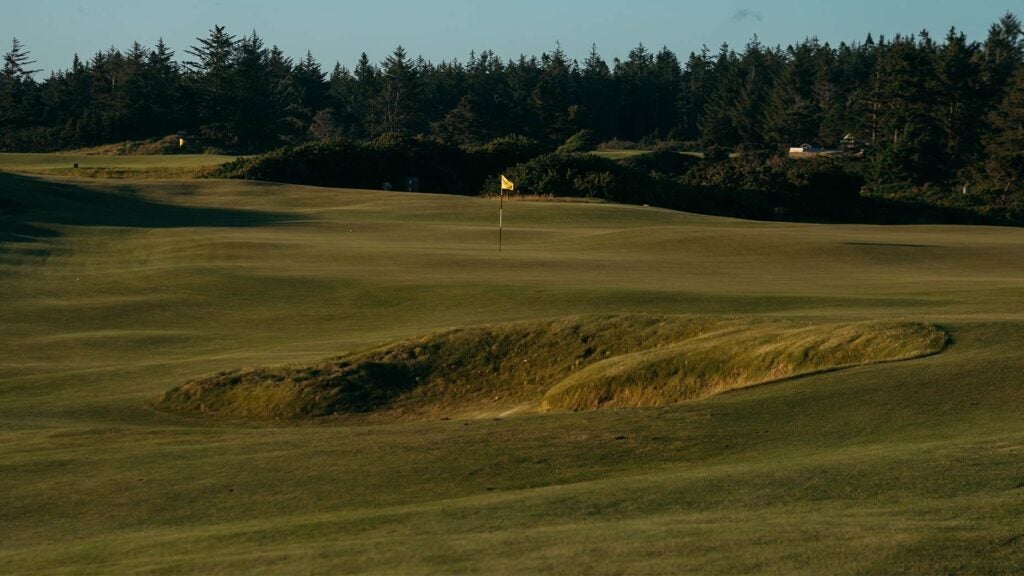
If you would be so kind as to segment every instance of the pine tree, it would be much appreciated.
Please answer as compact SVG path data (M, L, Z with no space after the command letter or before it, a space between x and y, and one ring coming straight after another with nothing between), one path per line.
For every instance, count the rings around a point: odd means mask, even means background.
M990 27L988 36L984 44L982 69L984 77L985 90L989 105L994 106L998 105L1002 100L1010 80L1016 69L1020 67L1024 58L1024 27L1019 19L1013 14L1008 12L996 23Z
M475 94L469 89L465 68L457 61L443 61L436 66L428 62L417 63L420 73L420 102L421 114L431 127L431 133L435 132L434 125L459 105L461 99L465 97L476 98ZM479 140L482 136L482 131L466 136L471 141ZM480 111L479 105L474 105L474 112Z
M618 120L617 131L619 135L629 140L640 140L654 131L655 123L653 116L655 91L654 82L654 55L641 43L630 51L626 61L615 60L613 76L618 96Z
M462 72L464 92L472 97L474 108L481 117L485 119L485 125L481 125L480 139L488 139L494 135L523 131L522 125L518 124L517 114L525 114L525 110L514 104L514 90L510 85L510 72L502 61L493 51L486 50L477 55L471 52L470 57ZM461 98L461 94L455 93L456 105ZM456 82L453 86L457 89L460 83ZM460 72L455 71L457 78Z
M580 79L580 103L583 109L583 123L593 130L602 139L608 139L615 136L614 110L614 96L610 70L607 64L597 51L596 45L592 45L590 52L584 63Z
M472 94L467 94L461 98L457 105L445 115L443 119L432 124L431 133L441 141L449 144L464 145L478 145L484 143L489 135L484 122L479 115L476 99Z
M24 82L31 81L34 74L39 72L39 69L30 69L29 67L36 62L30 59L30 53L24 49L24 45L16 38L12 38L12 49L3 56L3 68L0 72L0 77L5 81L19 81Z
M850 96L857 81L844 76L845 71L838 62L839 52L847 49L842 43L838 50L833 50L827 42L823 45L816 45L813 58L815 63L813 97L817 115L815 122L817 126L817 139L820 144L829 147L838 147L845 136L855 130L856 123L850 121Z
M700 138L700 128L713 83L713 64L708 47L704 45L699 54L691 53L688 59L683 73L682 84L682 116L681 120L684 138L692 141Z
M706 147L725 147L732 148L742 141L734 120L735 97L739 90L741 83L740 69L737 54L724 43L720 48L712 70L713 80L709 89L709 93L699 125L702 144Z
M278 133L280 119L274 97L274 87L269 74L269 51L254 30L251 35L242 38L236 45L236 53L232 63L232 76L235 95L234 102L234 113L230 118L229 133L233 142L247 150L257 150L275 143Z
M354 120L353 132L360 137L369 137L372 133L375 120L379 115L377 111L377 99L380 92L380 70L370 62L366 52L361 54L353 73L355 84L349 113Z
M325 107L327 91L326 74L313 56L311 52L307 51L306 56L299 61L292 71L293 82L297 91L299 102L309 117Z
M11 128L18 128L26 125L30 122L35 102L36 86L32 76L40 70L29 69L35 62L30 59L30 53L26 51L18 39L14 38L12 42L12 48L3 56L3 67L0 71L0 126Z
M977 43L968 43L964 34L951 29L946 36L945 43L937 54L936 71L937 75L935 111L944 135L944 147L947 161L951 168L957 169L976 157L978 145L978 128L983 120L983 106L984 100L982 92L979 47Z
M235 51L238 43L235 36L227 33L224 26L216 25L210 30L207 38L197 38L199 45L190 47L186 52L196 60L186 61L185 65L197 93L199 121L208 125L208 130L213 138L222 140L228 137L227 124L234 115L234 80L233 73Z
M398 46L382 65L381 90L378 98L380 115L376 134L392 134L406 135L412 133L417 126L418 82L417 71L409 60L406 52L402 46Z
M86 115L91 105L91 86L93 78L91 72L75 53L70 69L58 76L58 85L53 107L57 112L58 121L62 124L62 141L68 146L81 146L92 141L92 135L86 132L83 128L82 120Z
M553 141L561 141L575 130L570 118L570 107L572 103L572 95L573 69L566 55L559 45L553 52L543 54L541 58L541 73L531 95L530 103L540 125L544 127L545 137Z
M354 137L362 134L363 119L357 106L358 94L358 85L353 75L347 68L336 62L328 81L327 99L334 123L340 136Z
M734 97L734 105L731 111L732 123L742 143L756 146L764 143L764 130L768 96L775 72L773 54L762 46L756 36L747 45L739 63L740 76L737 91Z
M119 100L121 87L124 81L124 55L112 46L108 50L95 53L89 64L92 79L90 83L89 108L82 120L88 133L92 135L92 143L121 141L125 138L125 117Z
M127 139L143 138L149 136L153 120L153 102L148 98L149 92L146 88L148 70L146 66L150 50L136 40L125 54L118 72L118 81L113 94L113 101L117 107L121 120L123 136Z
M186 95L180 88L181 81L179 68L174 59L175 52L166 45L161 37L148 55L145 70L144 98L151 104L152 115L149 119L147 128L150 133L156 135L165 135L173 133L182 128L182 111L188 109Z
M540 124L538 116L532 112L531 102L533 91L540 80L541 68L538 58L521 55L518 60L509 62L505 68L506 72L501 91L496 94L497 106L505 111L505 127L514 127L512 131L519 134L540 140L547 140L547 127Z
M277 140L294 144L303 141L307 135L309 120L307 112L301 105L301 95L295 83L293 74L294 66L293 60L285 55L278 46L274 45L269 49L266 67L267 79L270 89L273 106L273 114L276 120Z
M765 139L774 144L791 146L797 144L814 142L817 138L821 121L821 110L816 99L817 53L819 48L815 42L805 42L787 50L788 60L775 82L769 96L766 112Z
M934 47L926 36L919 43L914 36L907 37L897 36L882 51L877 65L875 97L880 106L878 118L878 137L872 157L871 178L877 184L905 183L922 184L941 180L948 168L943 162L944 157L941 130L934 115L935 97Z
M986 139L985 146L987 161L985 167L989 176L998 188L1005 193L1011 192L1024 193L1024 68L1016 70L1005 96L997 109L990 115L989 122L993 128Z
M683 86L682 70L677 55L664 46L655 56L652 70L654 91L652 116L653 136L657 138L665 138L676 135L681 129Z

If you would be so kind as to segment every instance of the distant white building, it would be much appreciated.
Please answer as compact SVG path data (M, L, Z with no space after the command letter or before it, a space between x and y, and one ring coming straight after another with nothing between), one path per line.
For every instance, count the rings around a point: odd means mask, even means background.
M802 144L801 146L789 148L789 154L795 154L818 153L825 150L821 147L809 144Z

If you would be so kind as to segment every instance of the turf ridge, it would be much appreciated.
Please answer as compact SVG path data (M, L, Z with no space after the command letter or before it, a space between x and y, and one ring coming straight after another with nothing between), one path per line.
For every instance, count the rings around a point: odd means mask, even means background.
M232 370L189 382L166 393L156 404L163 410L242 418L298 419L357 414L402 418L485 417L525 412L557 412L661 406L705 398L719 393L808 374L866 364L903 360L941 352L949 338L938 326L905 320L846 323L814 323L744 317L616 315L576 317L452 330L408 340L306 366Z

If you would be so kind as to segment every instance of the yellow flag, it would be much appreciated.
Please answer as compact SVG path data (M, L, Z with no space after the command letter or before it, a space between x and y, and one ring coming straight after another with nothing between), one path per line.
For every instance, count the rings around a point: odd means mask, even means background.
M514 185L512 181L507 178L503 175L501 175L501 190L505 190L514 191Z

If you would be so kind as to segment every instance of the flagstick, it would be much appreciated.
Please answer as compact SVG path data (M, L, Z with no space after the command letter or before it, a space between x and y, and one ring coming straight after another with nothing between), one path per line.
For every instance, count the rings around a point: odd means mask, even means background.
M499 243L498 248L500 253L502 249L502 238L503 216L503 188L499 187Z

